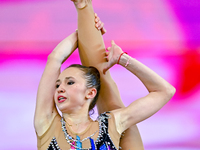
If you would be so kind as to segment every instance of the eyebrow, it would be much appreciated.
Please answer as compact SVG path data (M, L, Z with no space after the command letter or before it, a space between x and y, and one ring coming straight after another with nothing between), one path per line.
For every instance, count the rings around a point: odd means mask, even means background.
M74 79L74 78L70 76L71 77L65 77L65 80L68 80L72 78ZM60 82L60 79L59 79L57 80L56 81L56 82Z

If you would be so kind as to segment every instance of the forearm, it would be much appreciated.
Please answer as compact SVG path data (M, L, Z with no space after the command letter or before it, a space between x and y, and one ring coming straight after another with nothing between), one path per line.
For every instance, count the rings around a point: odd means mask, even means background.
M45 67L45 69L43 73L39 84L37 96L37 99L44 99L44 98L48 99L52 99L53 93L54 95L55 87L55 83L60 73L60 71L61 63L56 60L57 59L52 58L48 58L47 63ZM45 92L49 93L50 94L45 95L44 92ZM44 91L44 87L47 87L49 88L45 88L45 91Z
M163 92L169 94L171 96L170 94L173 93L174 93L174 87L161 77L152 70L140 62L126 54L123 54L120 59L119 64L124 67L130 71L141 80L141 81L145 86L149 92ZM125 66L129 60L129 64L125 67Z
M131 72L140 79L140 80L145 86L149 92L149 94L145 96L133 101L129 106L123 109L119 110L115 112L117 117L116 121L119 127L118 130L120 134L122 132L131 126L146 119L154 114L159 110L171 99L175 92L175 88L169 83L157 74L152 70L140 62L126 54L123 54L120 59L119 64L124 67Z
M52 61L56 61L62 64L74 51L77 47L77 32L75 32L73 33L60 42L51 53L48 57L48 60Z

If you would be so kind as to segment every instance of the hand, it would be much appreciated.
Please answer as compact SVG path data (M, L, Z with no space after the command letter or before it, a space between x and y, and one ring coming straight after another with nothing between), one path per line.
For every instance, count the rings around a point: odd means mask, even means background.
M95 27L99 30L101 31L102 35L106 33L106 29L104 28L104 24L100 19L96 13L95 14Z
M107 61L108 61L106 66L103 70L104 75L106 71L114 65L116 64L120 56L123 52L121 48L117 45L116 45L114 41L112 40L111 42L112 46L107 48L108 51L106 53Z

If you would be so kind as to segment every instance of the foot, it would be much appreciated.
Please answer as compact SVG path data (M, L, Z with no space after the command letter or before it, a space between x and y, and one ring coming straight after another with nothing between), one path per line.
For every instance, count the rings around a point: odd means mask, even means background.
M73 1L76 7L80 9L85 7L86 5L87 0L70 0Z

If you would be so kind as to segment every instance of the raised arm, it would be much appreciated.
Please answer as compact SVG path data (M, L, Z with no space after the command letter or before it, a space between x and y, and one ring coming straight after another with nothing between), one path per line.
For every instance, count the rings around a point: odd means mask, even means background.
M54 116L58 113L54 103L54 99L53 98L55 91L55 84L58 77L60 73L60 69L61 65L71 54L77 47L77 32L73 33L58 44L48 57L48 59L42 76L39 85L37 95L36 106L34 119L34 123L35 129L38 135L42 135L46 130L49 126Z
M114 114L116 118L117 127L119 133L123 132L125 130L131 126L151 116L164 106L167 102L171 99L175 92L175 88L171 85L165 80L153 71L146 66L140 62L124 53L124 55L122 49L113 42L112 40L112 47L109 47L108 50L107 54L108 58L108 64L106 68L104 70L104 74L107 69L111 67L118 62L119 62L120 65L124 67L138 77L145 86L149 92L150 93L146 96L136 100L129 105L128 107L124 108L114 111ZM122 54L121 56L120 58L120 54Z

